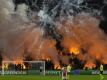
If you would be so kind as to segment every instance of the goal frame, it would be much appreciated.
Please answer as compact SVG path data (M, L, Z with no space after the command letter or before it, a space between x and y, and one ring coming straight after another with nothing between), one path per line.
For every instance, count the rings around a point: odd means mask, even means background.
M4 63L9 63L18 62L22 62L25 63L23 62L34 63L43 63L44 64L43 67L43 74L45 77L45 61L2 61L2 69L1 74L4 75L5 75L4 70L4 66L3 68Z

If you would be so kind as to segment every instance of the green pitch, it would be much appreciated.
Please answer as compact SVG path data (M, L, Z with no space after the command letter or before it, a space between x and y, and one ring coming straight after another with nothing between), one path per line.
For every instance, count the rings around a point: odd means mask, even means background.
M14 76L0 76L0 80L61 80L61 77L59 76L41 76L29 75L25 75L21 76L23 75L17 76L18 75ZM70 79L68 80L100 80L99 75L74 75L70 76ZM104 79L102 80L107 80L107 75L104 75Z

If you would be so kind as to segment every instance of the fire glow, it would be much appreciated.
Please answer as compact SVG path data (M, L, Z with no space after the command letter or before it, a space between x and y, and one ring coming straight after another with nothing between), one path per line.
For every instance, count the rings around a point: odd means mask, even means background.
M79 52L78 48L74 48L74 47L70 49L70 53L72 53L76 55L80 54L79 53Z
M34 23L28 20L27 15L23 14L24 15L21 14L22 13L25 13L27 7L24 5L22 5L18 6L18 10L15 12L14 11L14 7L15 7L12 2L12 0L5 2L5 0L0 0L3 1L5 5L0 5L0 11L2 12L0 19L0 49L1 53L0 54L2 55L4 62L5 60L9 60L16 61L20 58L21 59L17 61L19 62L14 62L14 64L21 64L25 70L25 68L26 68L23 62L24 59L25 61L27 57L28 60L42 60L51 61L55 64L54 65L55 70L56 68L60 69L61 68L60 63L67 64L69 63L69 60L72 56L72 54L76 55L77 58L83 62L84 62L84 67L93 68L96 66L96 61L102 62L102 63L106 64L107 62L107 53L106 55L107 49L107 35L105 35L103 31L99 28L99 23L100 21L95 17L87 13L83 12L82 12L75 16L70 16L70 20L68 17L59 16L61 17L61 21L59 18L60 21L54 21L54 19L44 12L43 11L45 10L40 10L36 15L39 15L35 17L35 16L33 18L35 22ZM70 7L66 5L70 3L66 3L64 7L62 10L67 9L65 8ZM70 53L70 56L66 56L67 53ZM11 6L7 6L7 4L11 4ZM7 63L6 65L2 65L7 67L8 65ZM17 14L16 14L14 15L12 14L17 12ZM46 23L50 23L48 24L46 26ZM19 15L18 13L21 12L20 14ZM44 21L44 25L43 23ZM54 28L53 26L54 24Z
M5 62L2 64L2 69L8 70L9 69L10 64L14 65L14 67L17 66L19 69L26 69L26 67L25 64L22 61L13 61L13 62L10 61L10 62ZM20 65L20 67L18 67L18 65ZM10 63L11 62L11 63Z

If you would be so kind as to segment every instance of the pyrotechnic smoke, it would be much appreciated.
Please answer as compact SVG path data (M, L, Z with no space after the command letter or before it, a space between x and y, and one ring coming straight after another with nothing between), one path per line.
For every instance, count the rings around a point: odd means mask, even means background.
M57 1L52 0L50 1L50 5L47 3L46 5L42 4L43 8L38 11L29 11L29 6L25 4L22 4L18 5L16 11L15 8L15 4L11 1L13 0L0 0L0 50L2 51L1 55L2 53L3 60L24 60L25 58L24 56L28 55L34 59L32 60L50 59L55 64L60 64L60 61L65 64L69 64L69 59L73 56L72 54L74 53L78 59L85 63L84 67L95 67L96 61L102 62L107 64L107 53L106 55L107 49L107 37L99 27L100 20L97 19L93 14L86 10L88 8L85 6L80 5L82 4L84 0L63 0ZM52 4L51 1L55 4L51 8L53 9L49 9L51 4ZM69 53L71 55L69 56L65 55L61 55L64 53L65 54ZM63 49L58 49L57 47L58 46L59 46ZM83 7L84 9L86 11L83 11ZM56 5L55 1L56 2L58 3ZM27 11L29 12L27 15ZM58 43L59 45L56 46Z
M0 0L0 33L1 31L0 36L0 49L4 52L1 54L5 56L6 53L8 56L6 56L11 58L11 54L15 55L13 54L16 54L12 52L15 50L11 48L17 48L15 47L19 45L23 42L21 40L21 43L18 43L20 41L20 37L24 37L22 36L29 32L29 31L25 29L28 28L29 28L29 26L23 23L27 22L26 21L25 18L27 18L24 13L25 13L25 12L24 4L22 8L21 5L20 6L21 8L18 8L18 9L15 13L14 8L15 8L13 3L12 0L7 0L3 1L5 0ZM30 24L30 29L32 27ZM22 12L23 14L20 13ZM16 44L17 42L17 45L14 44ZM25 34L22 34L23 33ZM7 54L8 53L10 54Z
M105 59L107 48L106 49L107 44L106 42L107 40L106 35L104 33L99 27L98 24L99 26L99 20L98 20L87 14L81 13L83 14L81 14L74 18L73 22L72 23L69 21L66 22L64 26L66 26L68 28L69 32L70 33L65 34L63 33L64 35L64 39L62 43L62 45L68 49L70 51L71 48L77 48L80 52L82 48L83 49L85 50L85 54L83 51L81 52L80 53L78 56L79 59L84 61L85 63L86 61L86 65L90 63L93 64L91 63L95 64L96 60L106 63L106 57ZM61 31L63 32L65 31Z

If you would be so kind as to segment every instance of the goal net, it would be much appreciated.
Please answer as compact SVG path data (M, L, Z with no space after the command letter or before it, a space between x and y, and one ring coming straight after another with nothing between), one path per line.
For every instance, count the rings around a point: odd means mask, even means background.
M3 61L2 64L2 75L45 75L45 61Z

